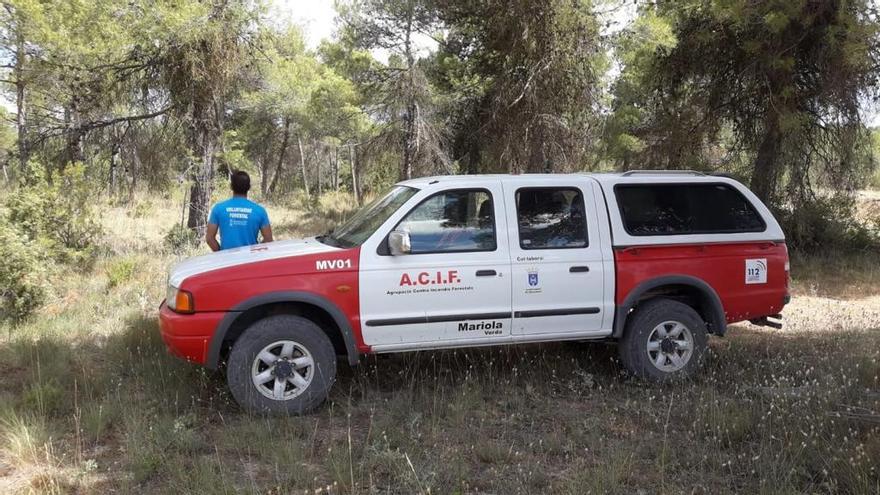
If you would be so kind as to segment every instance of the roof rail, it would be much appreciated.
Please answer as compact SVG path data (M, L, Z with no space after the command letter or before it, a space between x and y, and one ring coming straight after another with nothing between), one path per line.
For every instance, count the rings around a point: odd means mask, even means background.
M689 170L632 170L621 173L621 175L625 177L627 176L640 175L689 175L704 176L705 174L701 172L697 171Z

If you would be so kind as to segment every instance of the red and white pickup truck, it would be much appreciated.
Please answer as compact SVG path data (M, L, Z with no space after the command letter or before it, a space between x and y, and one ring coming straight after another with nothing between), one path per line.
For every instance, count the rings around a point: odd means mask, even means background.
M635 376L662 381L697 372L710 334L723 336L729 323L746 320L771 326L789 299L789 261L783 231L756 196L734 179L691 172L635 172L615 174L450 176L424 178L398 183L327 235L258 245L189 258L171 269L167 298L160 310L161 335L173 354L214 369L224 363L231 392L245 410L267 413L303 413L321 404L334 381L338 356L354 365L365 354L506 344L595 339L616 341L624 364Z

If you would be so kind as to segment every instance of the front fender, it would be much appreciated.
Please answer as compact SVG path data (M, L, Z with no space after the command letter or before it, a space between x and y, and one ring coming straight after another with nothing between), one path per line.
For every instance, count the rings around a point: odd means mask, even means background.
M261 306L278 303L298 303L316 307L327 313L333 320L339 329L346 348L349 364L354 365L358 363L360 356L357 347L353 329L348 319L338 306L328 299L314 293L299 291L278 291L258 295L250 298L238 304L223 317L210 341L205 366L211 369L215 369L219 366L220 356L227 333L239 317L249 310Z

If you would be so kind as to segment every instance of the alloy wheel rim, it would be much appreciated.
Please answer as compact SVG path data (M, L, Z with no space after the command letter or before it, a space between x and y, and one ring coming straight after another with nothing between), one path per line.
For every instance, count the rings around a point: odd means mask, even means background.
M284 401L292 399L302 394L308 387L312 381L314 374L314 358L307 348L297 342L290 340L280 340L272 343L263 348L254 359L251 372L252 383L263 396L276 401Z
M646 348L649 359L654 367L663 372L675 372L684 368L692 357L694 345L693 333L681 322L669 320L661 323L654 327L648 337Z

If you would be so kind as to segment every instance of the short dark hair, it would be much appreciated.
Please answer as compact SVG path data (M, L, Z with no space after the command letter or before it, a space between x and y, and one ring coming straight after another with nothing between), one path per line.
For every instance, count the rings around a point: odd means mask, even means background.
M246 172L242 171L235 171L231 176L231 188L234 194L242 195L246 195L250 188L250 177Z

